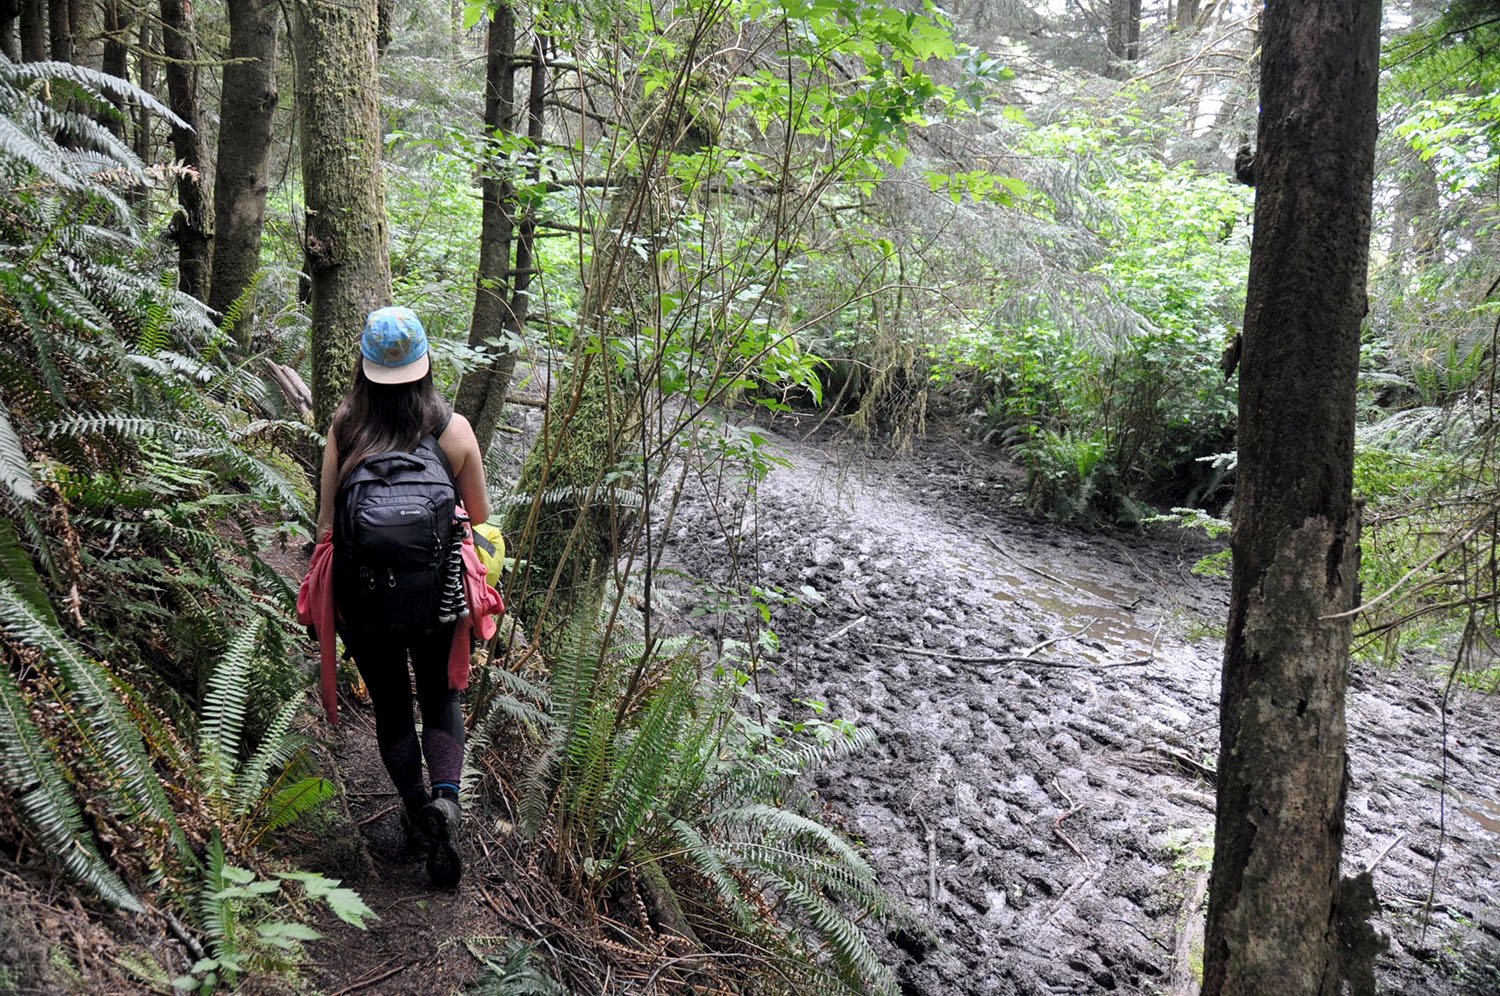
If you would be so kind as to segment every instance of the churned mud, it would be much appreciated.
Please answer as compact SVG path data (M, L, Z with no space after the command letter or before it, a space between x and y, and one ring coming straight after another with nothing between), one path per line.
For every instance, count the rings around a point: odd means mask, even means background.
M696 477L669 530L669 558L687 573L718 583L748 580L801 598L772 615L781 643L760 676L760 687L786 717L806 716L809 700L875 731L879 745L822 773L818 786L836 817L864 846L887 886L916 910L941 943L883 937L881 947L909 994L1195 993L1213 825L1218 673L1229 584L1189 571L1212 545L1169 524L1140 533L1085 533L1034 521L1018 508L1019 474L1003 457L930 438L913 457L871 456L831 442L804 442L786 425L768 436L791 466L774 470L746 500L743 483ZM1392 993L1496 993L1500 929L1500 701L1456 690L1444 714L1441 684L1416 664L1393 670L1355 663L1349 709L1351 767L1345 871L1372 866L1391 948L1377 969L1381 990ZM708 617L700 627L734 636L732 619Z

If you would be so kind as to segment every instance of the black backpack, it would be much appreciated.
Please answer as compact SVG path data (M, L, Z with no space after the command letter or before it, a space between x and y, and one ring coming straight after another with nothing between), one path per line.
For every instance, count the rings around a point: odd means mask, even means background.
M333 584L334 597L345 622L361 631L391 637L413 636L436 629L453 538L457 492L450 466L437 441L440 430L425 437L414 452L390 451L365 458L346 478L339 489L335 506Z

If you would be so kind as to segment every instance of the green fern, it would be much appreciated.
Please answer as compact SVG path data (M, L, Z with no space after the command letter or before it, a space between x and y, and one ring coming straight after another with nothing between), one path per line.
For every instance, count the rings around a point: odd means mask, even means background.
M12 424L9 411L0 401L0 484L15 502L28 503L36 501L37 494L29 463L19 437Z
M92 834L86 829L80 808L69 787L61 760L47 744L31 719L31 704L8 670L0 669L0 769L6 789L15 796L17 810L41 843L42 852L60 864L71 877L113 905L139 913L143 907L111 866L100 856ZM8 586L0 585L0 603L15 596Z
M57 620L44 584L27 551L22 546L13 521L0 518L0 570L4 578L38 615L44 624L56 626Z
M199 726L200 768L207 794L221 806L221 819L227 816L234 797L234 781L239 768L239 748L249 701L250 679L263 622L257 618L241 628L224 653L210 678Z
M475 943L470 943L470 950L485 965L485 970L470 992L474 996L567 996L568 990L556 982L551 976L537 968L535 964L536 944L505 938L494 952L481 952Z
M126 710L116 686L117 679L91 658L78 652L77 648L29 604L9 581L0 581L0 627L12 638L39 651L56 670L75 707L89 716L89 723L81 729L86 743L91 747L109 780L105 787L115 801L116 809L140 820L151 821L178 836L176 818L144 748L140 733Z

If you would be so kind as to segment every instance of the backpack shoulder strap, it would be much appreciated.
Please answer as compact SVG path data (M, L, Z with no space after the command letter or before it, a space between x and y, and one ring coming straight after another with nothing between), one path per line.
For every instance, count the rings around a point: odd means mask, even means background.
M456 488L456 477L446 453L440 445L440 438L450 425L454 414L451 407L440 423L419 445L428 448L435 453L443 469Z

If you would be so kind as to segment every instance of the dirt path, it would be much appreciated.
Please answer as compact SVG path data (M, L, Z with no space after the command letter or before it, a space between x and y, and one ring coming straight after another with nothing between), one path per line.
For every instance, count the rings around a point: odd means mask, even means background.
M378 754L372 713L348 701L341 709L341 726L326 733L326 743L338 782L345 792L351 823L342 832L360 834L369 860L320 870L346 878L380 918L361 931L326 915L317 926L328 938L317 947L317 962L309 968L318 991L329 996L395 996L460 993L484 970L469 943L482 947L487 939L506 936L514 930L514 917L501 916L491 891L491 877L506 878L515 860L501 819L471 805L465 815L465 875L457 891L432 888L421 857L405 851L397 800ZM327 842L336 853L338 842Z
M697 485L672 524L671 555L688 573L725 582L731 561L720 523L743 519L739 558L758 584L818 590L821 605L778 609L774 623L782 645L761 685L789 716L807 713L795 700L816 700L879 734L878 747L824 774L821 791L865 846L888 886L924 915L943 942L933 949L887 941L883 947L909 994L1167 993L1190 990L1201 953L1201 910L1212 843L1213 788L1206 770L1217 750L1218 666L1228 583L1194 577L1188 570L1209 547L1184 532L1095 536L1033 522L1016 508L1017 474L1003 459L933 439L912 459L867 459L829 444L808 444L771 434L793 466L773 471L748 509L730 486ZM1500 963L1500 702L1461 694L1451 704L1446 754L1441 739L1440 691L1417 670L1354 665L1350 706L1352 780L1346 853L1350 871L1373 863L1392 947L1379 969L1383 990L1394 993L1495 993L1500 984L1475 966ZM1450 787L1443 858L1434 878L1443 767ZM1060 666L988 662L1053 641L1036 654ZM1435 883L1435 906L1424 930L1420 914Z

